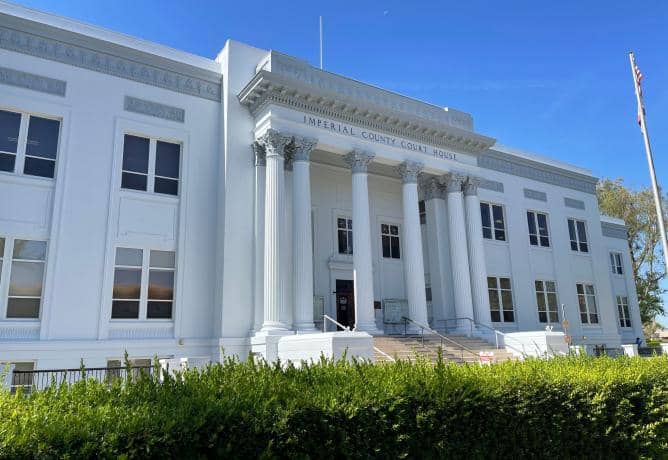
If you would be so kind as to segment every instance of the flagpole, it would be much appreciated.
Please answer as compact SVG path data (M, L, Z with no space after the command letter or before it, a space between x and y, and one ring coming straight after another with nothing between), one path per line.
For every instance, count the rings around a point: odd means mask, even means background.
M319 21L320 49L320 68L322 71L323 67L323 20L322 16L319 17Z
M661 199L657 182L652 153L646 124L644 107L642 101L642 97L636 70L635 58L633 52L630 52L629 55L631 67L638 107L638 114L641 131L643 136L646 153L649 169L657 217L658 226L661 238L665 265L665 270L668 270L668 242L666 235Z

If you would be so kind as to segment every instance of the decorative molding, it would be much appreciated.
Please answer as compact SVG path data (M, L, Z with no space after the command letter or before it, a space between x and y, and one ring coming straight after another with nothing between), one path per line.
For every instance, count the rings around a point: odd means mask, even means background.
M66 87L67 83L64 81L8 68L4 67L0 67L0 83L54 95L64 97L66 93Z
M273 129L268 129L264 134L257 139L257 142L264 148L266 156L274 156L276 155L284 157L289 153L286 148L292 141L292 136L286 135Z
M39 340L40 336L40 324L33 324L27 325L18 323L14 324L6 324L8 323L0 325L0 340Z
M177 122L184 123L185 119L185 110L181 108L171 106L126 95L124 99L124 110Z
M462 192L462 188L467 176L456 173L450 173L442 176L442 182L445 186L447 193L458 192Z
M258 141L254 141L252 144L253 156L256 167L266 167L266 153L264 147Z
M154 327L109 327L109 339L143 339L166 338L170 338L174 337L174 328L172 324L168 326Z
M111 43L42 24L7 15L0 14L0 48L62 63L118 77L217 102L221 102L221 80L222 76L210 71Z
M601 227L602 233L604 237L614 238L626 240L628 239L628 230L626 226L613 223L605 222L601 222Z
M583 210L585 209L585 204L583 201L571 198L565 197L564 198L564 203L566 207Z
M539 201L547 202L547 194L544 192L526 188L524 188L524 194L525 198L531 199Z
M549 184L567 188L590 194L595 194L598 179L594 177L577 173L543 163L492 150L489 150L485 153L477 158L478 166L484 168L529 179Z
M482 179L481 183L479 184L479 188L493 191L501 193L504 193L504 184L501 182L486 179Z
M356 149L344 156L344 161L352 171L352 173L367 173L369 165L375 157L375 154L370 152Z
M411 161L404 161L395 168L396 171L402 179L403 183L417 183L418 176L424 167L423 163Z
M310 157L311 153L318 142L317 139L298 136L295 136L293 140L292 147L292 151L293 161L310 161Z
M474 176L468 176L465 181L463 185L463 190L465 196L477 195L478 191L478 188L482 181L482 179Z

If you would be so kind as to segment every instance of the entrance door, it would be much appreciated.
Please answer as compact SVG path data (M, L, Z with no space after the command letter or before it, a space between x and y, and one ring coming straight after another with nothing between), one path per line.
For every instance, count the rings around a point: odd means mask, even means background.
M336 318L338 322L353 329L355 323L354 294L353 280L340 280L336 279Z

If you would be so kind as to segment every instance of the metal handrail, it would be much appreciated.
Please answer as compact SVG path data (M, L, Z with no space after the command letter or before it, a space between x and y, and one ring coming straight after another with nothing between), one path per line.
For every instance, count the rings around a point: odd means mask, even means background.
M459 317L455 318L450 318L444 319L445 322L450 321L459 321L463 320L468 321L471 327L471 332L473 327L481 327L489 330L494 333L495 341L495 345L497 349L500 349L499 340L499 336L503 337L504 343L504 347L512 349L521 354L525 358L528 356L524 348L524 344L522 344L522 349L520 349L507 343L507 341L518 341L515 338L509 337L505 333L483 323L478 323L473 319L469 317ZM540 351L540 349L534 341L534 346L536 351Z
M394 358L387 353L383 351L379 348L375 346L373 347L374 351L375 351L379 353L383 356L388 359L392 362L396 362L395 358Z
M328 320L344 330L345 331L350 331L350 327L349 326L345 326L333 318L326 314L324 315L323 316L323 332L327 332L327 320Z
M402 316L404 323L405 328L404 335L406 335L407 322L410 322L421 328L421 338L422 346L424 346L424 331L426 330L433 334L437 336L441 339L441 346L443 345L443 341L450 342L462 350L461 357L463 362L463 352L465 351L472 355L477 359L480 360L479 354L465 346L441 334L437 331L428 326L415 321L408 317Z

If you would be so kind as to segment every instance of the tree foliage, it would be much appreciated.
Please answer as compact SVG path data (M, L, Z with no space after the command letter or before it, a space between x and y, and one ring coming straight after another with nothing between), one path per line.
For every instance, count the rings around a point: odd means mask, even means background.
M628 229L628 240L631 257L633 274L635 281L642 321L646 324L653 322L654 318L664 312L661 296L663 292L660 286L661 280L665 277L666 271L664 260L661 253L660 234L658 229L655 206L652 193L650 188L634 190L626 186L622 179L605 179L600 181L597 190L598 201L601 212L606 215L624 220ZM665 213L666 208L665 203L663 207Z

